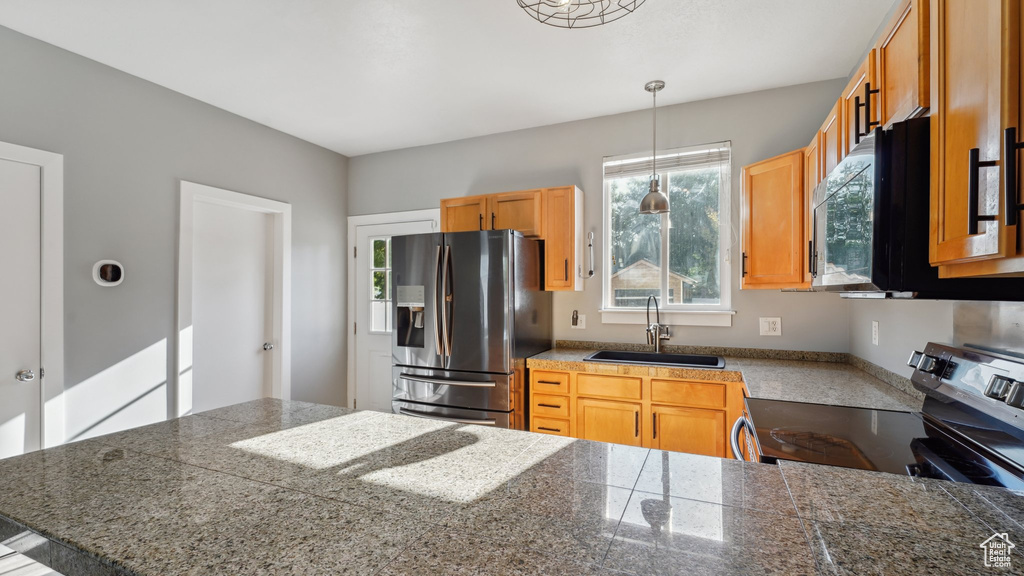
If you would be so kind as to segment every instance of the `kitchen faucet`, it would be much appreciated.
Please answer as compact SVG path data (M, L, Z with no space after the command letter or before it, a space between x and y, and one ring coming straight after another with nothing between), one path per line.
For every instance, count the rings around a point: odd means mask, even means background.
M655 347L655 353L661 353L661 340L669 340L670 336L669 330L669 326L660 324L660 311L658 306L657 297L652 295L648 297L647 306L647 320L648 326L646 330L647 334L647 343ZM650 323L650 306L653 298L656 314L656 319L655 323Z

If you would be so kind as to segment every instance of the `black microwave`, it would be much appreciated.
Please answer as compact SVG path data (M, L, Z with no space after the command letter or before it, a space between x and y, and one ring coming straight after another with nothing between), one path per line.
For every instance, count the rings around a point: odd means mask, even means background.
M841 163L837 165L814 190L812 222L812 289L816 291L836 291L850 297L902 297L930 299L987 300L1024 300L1024 278L979 279L939 279L938 270L929 263L930 187L930 153L929 118L919 118L893 124L889 129L876 129L859 143Z

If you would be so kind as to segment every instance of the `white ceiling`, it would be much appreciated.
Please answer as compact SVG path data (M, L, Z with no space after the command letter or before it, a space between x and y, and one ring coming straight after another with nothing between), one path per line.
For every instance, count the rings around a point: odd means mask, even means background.
M641 109L651 105L643 83L656 78L667 81L658 104L670 104L848 76L894 0L649 0L632 15L595 29L564 30L537 23L510 0L0 0L0 24L348 156L434 143Z

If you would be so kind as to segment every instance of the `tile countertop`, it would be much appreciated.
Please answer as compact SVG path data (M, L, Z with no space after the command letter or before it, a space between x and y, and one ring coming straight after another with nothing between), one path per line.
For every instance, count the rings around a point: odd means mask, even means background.
M804 464L766 465L340 408L263 399L0 461L0 542L67 575L304 574L586 574L612 576L616 574L988 574L978 545L999 530L1018 543L1024 541L1024 497L1003 490Z
M675 368L612 364L599 362L586 362L582 359L597 350L591 349L557 348L527 359L528 368L559 370L566 370L629 375L647 375L671 378L744 382L751 397L769 399L905 411L920 411L923 399L913 397L873 376L858 367L846 363L775 359L741 358L726 356L725 369Z

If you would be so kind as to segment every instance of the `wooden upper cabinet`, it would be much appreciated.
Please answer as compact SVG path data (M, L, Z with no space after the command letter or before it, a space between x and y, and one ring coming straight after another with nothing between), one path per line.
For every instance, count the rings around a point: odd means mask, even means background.
M878 124L879 103L877 85L875 78L875 51L871 50L867 58L852 76L842 95L843 141L841 158L846 156L859 142L861 138L868 135Z
M904 0L895 15L880 37L875 49L877 61L879 117L882 126L887 127L894 123L920 115L929 108L930 54L929 26L930 10L929 0Z
M806 209L803 182L803 163L805 151L801 149L742 168L741 209L742 247L742 289L760 288L771 289L804 287L805 254L804 223Z
M444 233L452 232L471 231L489 229L489 222L485 223L485 215L488 211L488 196L472 196L468 197L444 199L441 202L441 228Z
M580 398L577 402L577 434L579 438L589 440L636 446L641 446L641 404L636 403Z
M545 290L583 290L583 192L575 186L568 187L550 188L543 190L544 202L544 232L542 236L545 242Z
M844 156L843 100L839 99L827 116L819 131L819 139L821 176L822 180L837 166Z
M727 457L726 440L728 434L725 410L698 409L668 406L651 405L652 448L657 449L684 452L722 458Z
M583 214L584 198L582 190L574 186L567 186L458 198L442 199L441 204L441 232L513 229L528 237L544 240L545 291L583 290L583 244Z
M502 230L508 229L520 231L526 237L542 237L542 206L543 202L541 190L526 190L528 191L510 192L491 195L487 197L488 203L489 219L484 225L485 229Z
M805 251L804 261L809 263L804 267L804 284L809 287L812 281L810 262L812 256L810 243L813 238L813 197L815 188L821 182L820 149L818 144L819 136L816 132L815 136L804 150L803 171L804 234L803 245Z
M930 260L934 266L1014 256L1017 250L1016 227L1003 226L1005 210L1002 184L1003 166L1003 128L1018 125L1020 101L1020 6L1017 0L935 0L931 6L931 69L932 75ZM971 164L971 149L977 149L981 166ZM976 176L977 190L971 191L972 175ZM957 271L946 268L943 275L957 275Z

